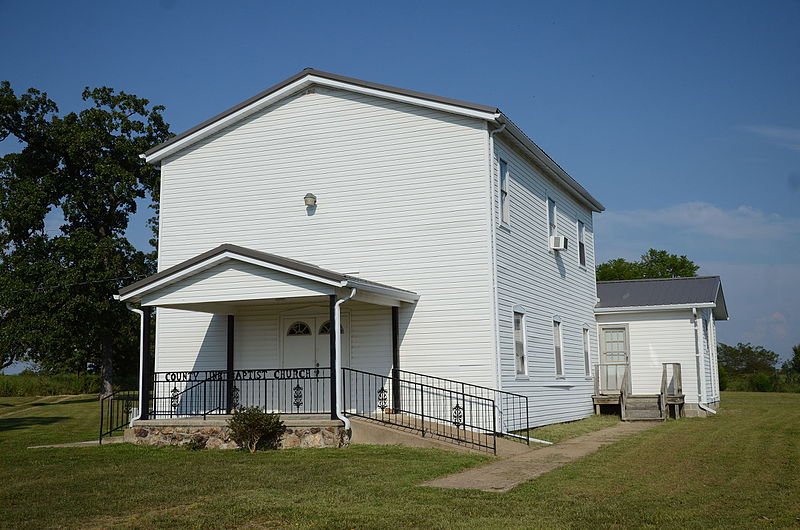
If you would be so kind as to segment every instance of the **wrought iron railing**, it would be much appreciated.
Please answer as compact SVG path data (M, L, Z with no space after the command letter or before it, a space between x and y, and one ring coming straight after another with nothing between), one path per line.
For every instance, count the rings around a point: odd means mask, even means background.
M344 399L343 410L349 415L404 428L431 437L445 440L480 450L496 453L496 402L492 399L470 394L456 389L424 383L414 374L396 372L390 375L382 375L344 367L342 379Z
M192 416L225 415L236 409L247 407L256 407L268 412L287 414L313 414L330 412L330 368L307 368L275 369L220 371L192 371L158 372L154 374L153 391L149 406L149 417L154 418L167 418Z
M403 379L422 383L431 386L493 400L496 406L497 415L496 424L498 434L522 438L526 443L530 444L527 434L530 428L529 417L529 400L527 396L497 389L434 376L401 370L396 371Z
M131 417L135 416L138 409L138 391L124 390L120 390L101 397L100 404L101 408L100 415L99 443L102 444L103 438L108 437L119 431L124 430L130 423Z

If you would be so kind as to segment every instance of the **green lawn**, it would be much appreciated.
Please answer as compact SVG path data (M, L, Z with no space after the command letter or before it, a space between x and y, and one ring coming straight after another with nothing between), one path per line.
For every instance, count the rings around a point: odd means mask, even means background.
M90 527L268 527L272 526L359 527L436 527L440 528L561 527L800 527L800 395L726 393L720 414L711 418L671 421L502 494L416 487L418 482L486 461L487 457L431 450L361 446L342 450L292 450L255 454L110 445L90 448L25 449L31 445L91 439L97 428L97 401L88 395L24 410L23 404L0 397L0 526L14 528Z

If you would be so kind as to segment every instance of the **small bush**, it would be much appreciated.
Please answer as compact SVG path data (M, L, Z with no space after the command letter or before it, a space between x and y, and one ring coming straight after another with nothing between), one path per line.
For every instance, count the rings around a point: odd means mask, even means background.
M232 440L236 442L241 448L246 448L253 454L258 448L273 449L277 448L280 435L284 433L286 429L284 424L278 415L264 412L256 407L251 408L245 408L234 412L232 416L228 421L228 426Z
M750 385L752 391L761 392L769 392L773 390L774 386L774 382L771 377L767 374L763 373L756 373L751 376L749 381Z

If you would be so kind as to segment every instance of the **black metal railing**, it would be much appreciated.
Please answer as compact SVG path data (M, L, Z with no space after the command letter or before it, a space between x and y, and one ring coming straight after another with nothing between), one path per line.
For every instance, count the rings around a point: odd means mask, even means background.
M496 453L496 402L486 397L469 394L458 389L432 385L422 382L419 377L408 377L410 373L394 373L390 375L382 375L343 367L342 372L343 396L343 408L346 414L415 431L422 435L445 440L480 450Z
M521 438L529 444L527 434L530 428L529 417L529 401L527 396L497 389L419 373L402 370L396 370L402 379L419 382L430 386L458 392L495 401L497 414L496 425L498 434Z
M219 371L188 371L158 372L154 374L153 390L149 405L149 417L154 418L166 418L230 414L232 410L248 407L256 407L268 412L287 414L314 414L330 412L330 368L299 368Z
M105 396L102 396L100 402L101 409L100 414L100 422L99 443L102 444L103 438L110 436L119 431L123 430L129 425L131 418L135 414L138 409L138 391L132 390L119 390Z

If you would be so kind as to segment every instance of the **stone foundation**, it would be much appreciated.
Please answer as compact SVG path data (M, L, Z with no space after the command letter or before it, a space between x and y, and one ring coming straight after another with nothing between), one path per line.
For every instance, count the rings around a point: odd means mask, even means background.
M124 441L139 445L162 446L184 446L192 443L199 449L235 449L239 447L230 437L227 426L227 417L217 417L213 419L180 418L169 420L141 420L134 422L133 427L125 431ZM286 429L279 441L279 448L319 448L344 447L350 444L350 436L340 421L304 417L300 418L288 417L283 419Z
M695 403L686 403L684 406L684 417L693 418L700 418L707 417L712 414L702 409ZM720 404L719 401L707 404L707 407L717 411Z

